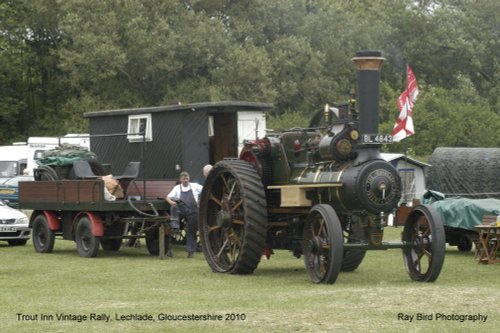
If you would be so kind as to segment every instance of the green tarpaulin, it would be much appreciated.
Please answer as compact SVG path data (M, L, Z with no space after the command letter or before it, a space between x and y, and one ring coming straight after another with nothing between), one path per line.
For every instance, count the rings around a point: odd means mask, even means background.
M439 212L445 226L450 227L476 231L475 226L481 224L484 215L500 215L500 200L496 199L470 199L459 197L444 198L434 191L431 195L429 192L424 195L423 203L428 203Z
M72 165L74 161L84 159L96 159L96 155L93 153L82 147L64 144L63 143L60 147L50 150L43 152L41 159L37 160L37 165L57 166L61 166Z

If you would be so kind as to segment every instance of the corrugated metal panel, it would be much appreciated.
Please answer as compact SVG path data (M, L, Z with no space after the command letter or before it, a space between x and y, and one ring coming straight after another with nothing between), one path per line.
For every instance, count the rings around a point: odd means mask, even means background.
M176 169L176 164L181 164L183 151L182 150L181 136L182 134L182 119L184 115L180 112L165 114L153 114L153 141L147 144L147 159L145 160L147 173L147 178L178 179L178 172Z
M101 163L110 164L112 174L117 175L121 174L129 161L141 161L141 177L152 179L176 179L180 171L175 167L179 165L180 169L185 169L197 177L202 176L201 169L208 161L207 114L200 112L187 113L181 112L172 113L153 114L152 121L153 131L153 140L145 143L139 142L129 142L125 135L101 137L98 135L109 135L119 133L125 134L128 126L128 115L95 118L90 120L91 142L91 150L96 153Z
M234 113L240 110L251 111L261 111L269 109L272 105L263 103L243 102L207 102L201 103L145 108L100 111L87 113L83 116L90 119L91 150L96 153L100 161L111 166L111 172L115 175L122 173L128 161L142 161L142 171L141 176L151 179L158 178L176 179L181 169L190 172L193 180L203 182L202 169L209 161L208 114ZM128 127L128 116L150 113L152 117L152 124L153 140L145 144L141 142L130 143L125 135ZM107 135L121 132L122 136L99 137L99 135Z
M182 141L183 157L181 167L181 169L189 172L192 180L200 183L204 182L202 171L203 166L209 163L208 121L208 117L207 113L201 112L192 112L186 114L183 120L182 131Z
M127 155L135 155L134 152L129 152L130 147L127 144L126 136L95 137L95 135L105 135L121 133L126 133L128 120L126 116L122 117L102 117L97 121L93 119L90 120L90 131L91 137L90 150L97 154L98 159L102 164L111 164L111 172L114 174L119 174L124 168L127 162L123 152L127 151Z

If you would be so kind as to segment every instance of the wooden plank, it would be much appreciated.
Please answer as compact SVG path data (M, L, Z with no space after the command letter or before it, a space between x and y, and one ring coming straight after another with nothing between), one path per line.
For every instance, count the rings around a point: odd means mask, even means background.
M166 196L172 189L177 183L177 180L147 180L145 185L146 189L146 199L156 199L165 198ZM137 196L143 198L144 194L144 180L135 180L128 186L128 196Z
M30 181L26 182L19 182L19 198L20 202L26 203L53 202L57 196L57 186L56 182L50 181Z
M483 215L482 224L485 225L490 225L492 223L496 223L497 216L495 215Z
M96 203L104 201L104 196L103 192L104 184L102 180L76 180L74 181L64 181L58 182L58 201L61 201L65 203L78 203L87 202Z
M104 198L104 182L98 178L93 180L73 180L51 181L40 181L20 182L20 207L24 209L49 210L80 211L84 210L97 211L133 211L134 209L126 200L122 199L107 202ZM153 204L157 210L167 211L169 206L164 199L165 197L175 185L176 181L170 180L161 180L157 181L147 181L146 185L147 195L147 200ZM146 205L142 202L134 202L135 208L147 211L151 210L150 206ZM142 195L143 182L141 180L137 187L140 190L135 195ZM137 189L133 185L131 188Z
M40 181L20 182L20 202L24 204L37 203L65 203L69 204L82 203L100 203L104 201L104 184L102 180L62 180L60 181Z

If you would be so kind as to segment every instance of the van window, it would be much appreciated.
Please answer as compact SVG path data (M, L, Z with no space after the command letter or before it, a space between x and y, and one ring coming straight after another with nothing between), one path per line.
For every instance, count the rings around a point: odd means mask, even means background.
M0 177L13 177L17 175L18 169L18 163L13 161L0 161Z

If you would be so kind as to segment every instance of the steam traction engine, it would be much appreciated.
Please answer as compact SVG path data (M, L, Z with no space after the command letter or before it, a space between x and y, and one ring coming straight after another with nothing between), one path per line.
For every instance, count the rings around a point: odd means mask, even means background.
M215 164L206 180L200 202L199 230L204 254L209 265L214 271L241 274L253 273L263 254L271 255L272 249L289 249L298 257L304 255L306 270L314 283L334 283L341 271L353 271L359 266L367 250L402 248L406 269L413 280L431 282L438 277L444 260L445 240L443 225L438 214L430 206L420 205L413 208L405 223L401 242L389 243L383 241L383 231L390 213L394 212L401 197L401 180L393 166L382 159L379 150L381 144L391 141L391 137L378 134L380 70L384 59L379 52L359 52L353 60L357 65L358 87L358 113L352 94L349 103L338 108L325 107L325 125L321 128L294 129L264 138L246 142L239 159L226 159Z

